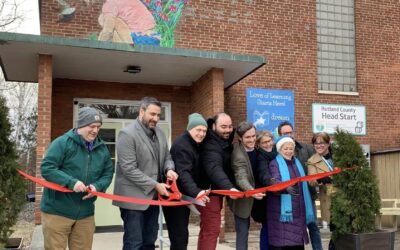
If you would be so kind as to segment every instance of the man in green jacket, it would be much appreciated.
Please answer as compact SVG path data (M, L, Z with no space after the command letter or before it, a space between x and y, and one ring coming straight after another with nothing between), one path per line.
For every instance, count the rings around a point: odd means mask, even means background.
M41 171L42 177L48 181L61 185L74 191L70 193L60 192L45 188L41 202L42 221L45 249L49 249L53 250L64 249L68 246L70 250L81 249L91 249L92 245L93 235L95 230L94 211L94 203L97 198L90 193L86 193L88 189L96 191L104 192L111 183L114 171L108 148L102 140L97 136L102 124L102 119L98 111L93 108L85 107L80 109L77 122L77 126L61 136L55 139L51 144L41 164Z

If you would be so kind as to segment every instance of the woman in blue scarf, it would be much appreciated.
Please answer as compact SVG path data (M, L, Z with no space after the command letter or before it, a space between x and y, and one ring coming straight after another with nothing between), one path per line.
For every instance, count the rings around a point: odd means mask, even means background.
M267 218L269 246L269 250L299 250L304 249L304 245L309 243L307 231L307 224L315 220L312 204L307 182L295 184L279 194L267 194ZM271 176L278 182L283 182L301 176L305 175L304 169L299 160L294 157L295 142L289 137L283 137L278 140L276 146L278 153L277 157L270 163L269 168Z

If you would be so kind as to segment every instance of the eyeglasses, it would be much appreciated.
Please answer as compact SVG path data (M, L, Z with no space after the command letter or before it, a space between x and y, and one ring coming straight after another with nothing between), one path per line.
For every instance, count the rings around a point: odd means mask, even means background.
M320 142L318 143L314 143L315 147L316 146L328 145L328 144L324 142Z

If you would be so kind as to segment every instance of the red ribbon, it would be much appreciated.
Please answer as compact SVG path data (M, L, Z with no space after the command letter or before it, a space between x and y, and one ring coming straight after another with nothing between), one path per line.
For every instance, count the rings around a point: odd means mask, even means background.
M238 191L222 190L212 190L205 193L196 199L200 200L201 198L210 193L228 196L233 196L238 198L249 197L254 194L258 193L271 192L277 192L285 189L299 182L311 181L331 176L339 173L343 171L339 168L335 168L334 171L300 177L295 178L288 181L282 182L269 186L243 192ZM186 201L153 200L136 198L110 194L94 191L88 189L87 192L92 194L106 199L124 202L148 205L176 206L183 205L188 205L193 203ZM73 191L65 187L58 184L54 183L35 177L29 175L22 171L17 169L18 173L24 177L44 187L61 192L73 192ZM350 169L344 169L347 170L352 170Z
M41 179L29 175L22 171L18 169L17 168L18 173L24 177L44 187L61 192L73 192L73 191L65 187L58 184L54 183Z

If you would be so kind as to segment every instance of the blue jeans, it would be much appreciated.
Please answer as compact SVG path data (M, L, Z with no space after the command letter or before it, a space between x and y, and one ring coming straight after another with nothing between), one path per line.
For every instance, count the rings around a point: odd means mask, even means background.
M120 208L121 215L124 225L123 246L123 250L155 250L155 242L157 239L158 226L159 206L149 206L148 209L143 211Z
M315 222L313 222L307 225L310 237L310 239L312 247L313 250L323 250L321 239L320 231L318 226L317 223L317 217L315 201L316 200L312 200L314 213L315 217Z
M268 250L268 244L269 246L268 239L268 227L266 222L264 222L263 224L262 222L262 227L260 231L260 250Z
M250 218L245 218L247 219L241 218L235 215L234 217L235 221L236 237L236 250L247 250L248 248L248 239L250 222Z

